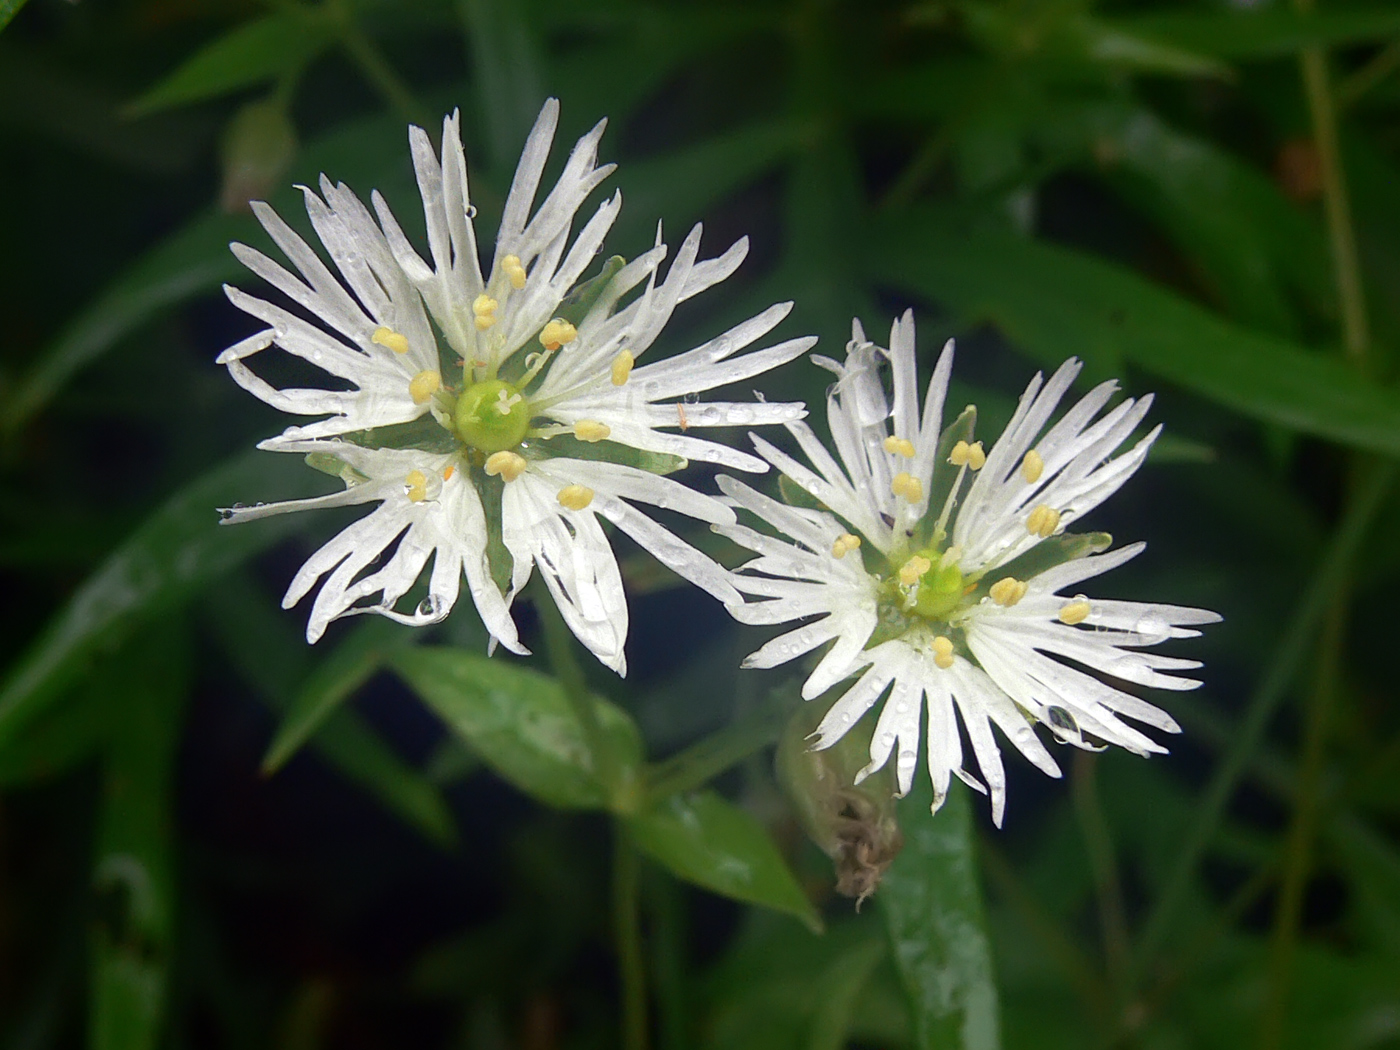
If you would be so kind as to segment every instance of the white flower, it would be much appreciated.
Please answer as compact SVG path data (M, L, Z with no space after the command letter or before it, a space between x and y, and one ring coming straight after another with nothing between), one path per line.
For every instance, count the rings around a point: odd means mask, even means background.
M860 675L835 702L813 735L816 749L832 746L886 693L861 779L895 759L899 793L911 789L923 721L936 810L954 773L981 791L984 786L965 771L955 708L991 795L994 822L1003 819L1005 780L993 723L1041 770L1059 777L1059 767L1032 728L1042 722L1059 741L1090 749L1100 740L1144 755L1165 749L1122 719L1122 715L1166 732L1180 731L1168 714L1061 661L1061 657L1126 682L1182 691L1201 683L1161 672L1199 668L1198 662L1140 651L1162 641L1199 635L1192 627L1220 619L1201 609L1085 598L1075 586L1136 556L1143 543L1100 554L1111 541L1103 534L1071 535L1063 530L1115 492L1140 466L1160 426L1117 458L1109 458L1145 417L1152 398L1126 399L1096 420L1117 389L1112 381L1097 386L1052 424L1050 419L1081 368L1070 359L1046 382L1035 376L1002 435L988 453L973 437L975 410L970 408L945 430L941 422L954 351L946 344L919 415L912 312L892 326L889 351L869 344L857 323L844 363L815 358L839 377L828 398L828 416L839 464L803 422L787 425L814 470L756 436L759 451L810 498L811 507L782 504L731 478L719 479L733 503L786 535L780 540L740 524L718 530L758 554L734 580L740 590L759 599L730 609L745 624L776 624L819 617L770 641L746 660L746 666L772 668L833 642L803 685L809 701L852 675ZM885 397L884 361L892 372L893 403Z
M750 378L805 353L815 340L797 339L751 353L739 353L782 321L792 304L777 304L691 352L640 364L678 304L731 275L747 253L744 239L716 259L699 260L700 226L688 234L662 280L658 272L668 250L661 242L631 262L612 258L592 280L582 281L620 207L619 194L604 202L570 242L574 215L612 167L595 163L602 122L576 144L554 189L533 208L557 120L557 101L547 102L527 142L505 206L489 275L481 272L456 113L445 120L440 161L421 128L409 130L432 263L418 256L377 193L372 214L349 189L321 180L321 196L304 189L309 218L337 273L265 204L255 212L299 277L250 247L233 246L242 261L316 319L316 323L236 289L225 289L233 303L269 325L219 356L238 384L284 412L325 417L263 442L261 448L304 454L346 482L346 491L317 499L231 510L228 522L324 505L380 503L368 517L345 529L306 563L284 600L293 605L324 575L307 629L313 642L337 616L372 611L414 624L445 617L457 597L462 574L492 638L523 653L508 608L537 565L573 632L607 665L624 674L627 615L618 566L597 516L607 519L681 575L726 602L740 597L715 563L631 506L645 502L718 525L735 521L727 505L661 476L695 458L753 472L768 469L764 460L688 433L691 428L793 422L806 414L801 404L698 402L699 393ZM322 368L352 389L277 389L253 372L248 359L274 345ZM432 559L428 596L409 614L395 610Z

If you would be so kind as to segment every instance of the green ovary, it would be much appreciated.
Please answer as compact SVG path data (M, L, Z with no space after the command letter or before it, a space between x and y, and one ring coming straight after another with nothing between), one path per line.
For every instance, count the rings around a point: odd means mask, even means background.
M936 567L937 554L934 559L935 567L926 572L919 582L912 611L928 619L944 619L961 604L964 596L964 576L956 564L940 569Z
M468 386L457 400L453 415L454 427L459 438L469 446L490 453L514 448L526 436L532 413L527 400L513 385L500 380L491 380Z

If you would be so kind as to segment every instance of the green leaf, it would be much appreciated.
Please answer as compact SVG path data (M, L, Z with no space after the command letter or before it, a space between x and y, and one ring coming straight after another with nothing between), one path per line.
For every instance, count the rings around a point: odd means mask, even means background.
M539 46L531 27L528 8L511 0L458 0L459 12L468 32L481 108L480 119L487 129L492 169L503 172L511 168L546 96L541 77Z
M146 254L77 315L39 355L35 364L0 406L0 435L15 432L49 403L56 393L77 373L166 308L218 287L220 283L246 273L227 248L230 240L258 241L258 225L249 217L212 213L200 216ZM318 171L380 187L391 199L409 191L401 122L396 118L378 116L350 122L317 139L299 153L292 175L314 185ZM290 188L272 199L279 211L295 225L299 224L297 195Z
M360 625L317 666L295 694L263 761L262 772L269 775L280 769L347 699L384 666L394 652L415 642L419 632L375 616Z
M1047 366L1079 354L1100 374L1119 372L1124 361L1248 416L1357 447L1390 454L1400 453L1400 396L1362 378L1336 359L1228 322L1132 272L1080 252L995 231L961 234L933 214L916 210L878 227L868 259L874 262L877 280L945 303L966 322L989 321Z
M111 712L93 879L97 917L91 937L92 1003L89 1019L89 1045L96 1050L154 1050L162 1033L168 971L174 938L173 831L174 762L178 743L179 714L185 695L184 637L175 624L166 624L139 645L130 645L104 669L103 682Z
M0 31L5 28L24 5L27 0L0 0Z
M55 777L85 761L97 751L105 725L103 698L90 688L79 695L46 711L0 747L0 786L7 787Z
M1081 138L1084 152L1093 154L1104 176L1141 210L1148 214L1200 269L1225 308L1237 318L1280 335L1293 335L1298 326L1293 292L1304 292L1308 302L1325 310L1333 306L1334 295L1325 241L1319 225L1285 198L1271 178L1208 141L1173 129L1148 110L1131 106L1098 104L1064 110L1056 122L1062 134Z
M254 227L248 218L211 213L200 218L146 254L140 261L65 325L0 408L0 431L14 433L44 407L72 376L161 309L184 300L236 276L242 269L227 248L230 240L246 238Z
M98 647L121 636L145 616L176 605L244 561L307 524L302 515L288 515L221 530L215 508L251 494L281 498L309 494L315 476L296 459L252 451L226 462L178 492L120 545L78 590L18 659L0 691L0 746L79 676Z
M642 236L650 244L658 216L664 218L668 229L678 226L681 233L719 202L755 180L812 141L813 127L797 120L758 122L673 151L655 159L642 160L628 165L625 170L626 207L619 218L617 237L625 242Z
M887 872L875 897L886 924L895 958L915 1018L916 1044L922 1050L994 1050L1000 1046L997 994L977 872L968 790L955 783L938 813L930 816L931 786L919 777L914 792L899 805L905 848Z
M672 795L627 821L637 847L677 876L724 896L794 915L816 931L822 922L764 827L754 817L710 790L690 796Z
M590 757L584 732L558 680L501 660L449 648L418 648L396 656L391 663L398 674L496 773L539 801L561 808L602 808L608 799ZM641 759L641 740L635 725L625 711L598 697L594 698L602 731L611 739L623 781L636 783Z
M1286 56L1310 46L1334 46L1380 40L1400 34L1400 9L1379 6L1369 9L1301 13L1279 3L1258 11L1227 9L1212 13L1177 10L1112 20L1113 24L1128 32L1144 35L1190 51L1231 59L1259 59Z
M325 20L312 16L307 9L294 4L261 18L245 23L201 48L134 102L129 109L130 116L139 116L163 109L219 96L297 71L329 46L331 39Z
M312 649L292 630L290 621L244 577L231 577L207 606L214 632L236 669L257 691L263 701L278 714L288 711L294 698L315 675ZM452 814L435 785L386 745L354 712L342 706L330 713L307 745L349 780L361 786L391 812L444 848L455 846L458 837Z

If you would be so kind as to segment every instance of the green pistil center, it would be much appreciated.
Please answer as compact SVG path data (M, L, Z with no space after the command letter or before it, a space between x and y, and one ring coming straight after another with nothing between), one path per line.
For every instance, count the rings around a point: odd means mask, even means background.
M516 387L502 380L490 380L469 385L457 399L453 415L454 427L461 440L471 447L490 453L511 449L520 443L527 433L531 417L529 403Z
M957 563L939 569L935 559L934 566L920 578L915 595L915 601L912 611L925 618L935 620L943 620L963 603L964 591L964 576Z

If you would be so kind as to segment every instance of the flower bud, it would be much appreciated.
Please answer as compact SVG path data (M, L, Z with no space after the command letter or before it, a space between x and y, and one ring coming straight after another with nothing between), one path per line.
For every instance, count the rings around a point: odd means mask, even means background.
M814 752L809 738L829 707L819 701L802 705L790 719L779 742L776 759L778 779L794 808L805 833L835 862L837 892L856 899L857 907L876 890L882 877L902 848L903 838L896 819L894 775L889 765L856 784L856 775L868 762L873 719L857 724L830 748Z
M249 211L249 201L263 199L280 182L297 149L297 136L283 103L275 98L250 102L238 111L226 127L221 141L222 183L219 204L229 214Z

